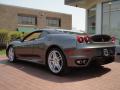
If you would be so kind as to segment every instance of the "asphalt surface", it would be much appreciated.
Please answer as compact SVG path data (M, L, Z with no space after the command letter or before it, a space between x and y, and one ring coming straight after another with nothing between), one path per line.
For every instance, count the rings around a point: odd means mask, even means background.
M120 57L117 57L116 61L110 64L105 65L100 67L94 68L96 67L92 67L80 69L72 69L70 73L67 75L62 77L53 75L43 66L36 64L20 61L16 63L10 63L8 62L6 57L0 57L0 90L120 90Z

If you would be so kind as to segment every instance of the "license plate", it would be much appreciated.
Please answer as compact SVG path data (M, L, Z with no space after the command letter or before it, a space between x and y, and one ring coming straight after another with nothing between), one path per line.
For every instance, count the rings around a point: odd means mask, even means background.
M105 48L101 48L101 55L104 56L108 56L115 55L115 47L107 47Z
M110 49L104 48L103 51L103 55L105 56L109 56L110 55L109 50Z

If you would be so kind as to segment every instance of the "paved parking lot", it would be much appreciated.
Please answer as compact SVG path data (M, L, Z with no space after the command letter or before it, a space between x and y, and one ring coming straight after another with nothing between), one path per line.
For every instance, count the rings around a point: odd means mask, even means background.
M93 68L93 67L81 69L74 69L70 71L72 72L65 76L61 76L63 77L53 75L43 66L37 65L39 64L34 64L26 62L22 62L12 63L7 62L7 58L5 57L1 57L0 60L0 90L120 90L120 61L119 57L117 58L115 62L98 68Z

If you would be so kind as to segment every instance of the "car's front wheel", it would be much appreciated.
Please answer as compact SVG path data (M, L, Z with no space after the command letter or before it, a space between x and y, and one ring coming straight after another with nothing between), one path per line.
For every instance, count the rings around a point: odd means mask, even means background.
M47 57L47 62L49 70L54 74L59 75L61 75L65 73L67 68L66 59L64 55L61 50L57 48L54 48L50 50Z
M7 52L8 56L8 61L10 62L14 62L15 60L15 56L14 49L11 45L11 48L10 46Z

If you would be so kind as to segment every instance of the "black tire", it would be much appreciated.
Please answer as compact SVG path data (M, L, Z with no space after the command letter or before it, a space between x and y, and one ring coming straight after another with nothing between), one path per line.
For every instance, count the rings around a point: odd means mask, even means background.
M61 75L59 76L64 75L68 72L66 71L68 71L66 58L62 51L58 48L53 48L49 50L47 54L47 64L48 68L52 73L56 75ZM61 54L62 59L61 59L63 63L62 67L60 71L56 73L52 71L49 64L49 59L48 61L49 56L52 51L56 51L59 52L60 56Z
M14 49L12 46L10 46L7 51L8 61L11 62L15 62L16 61ZM10 57L10 50L12 50L13 56ZM12 58L11 59L11 57L12 57Z

